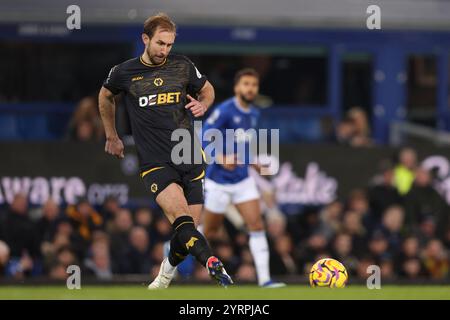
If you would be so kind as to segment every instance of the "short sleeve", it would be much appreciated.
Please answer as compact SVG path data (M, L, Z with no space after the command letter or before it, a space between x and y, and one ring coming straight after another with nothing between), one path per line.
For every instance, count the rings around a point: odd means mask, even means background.
M120 71L119 65L115 65L117 66L112 67L108 74L107 78L104 80L103 87L107 88L109 90L114 94L116 95L125 90L125 88L123 84L123 80L121 76Z
M206 132L210 129L214 129L221 130L226 129L227 125L228 117L228 113L224 112L223 108L217 107L212 112L203 124L203 137L202 141L203 147L204 149L209 142L210 141L207 141L208 133Z
M194 63L187 58L186 59L188 64L189 72L189 78L188 91L192 93L197 94L203 87L207 80L206 76L201 74L197 67L193 64Z

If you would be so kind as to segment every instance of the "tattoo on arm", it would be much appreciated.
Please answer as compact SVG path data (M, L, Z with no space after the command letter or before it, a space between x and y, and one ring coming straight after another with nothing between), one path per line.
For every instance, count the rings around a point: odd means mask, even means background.
M106 137L108 139L112 138L117 137L117 133L115 125L115 107L114 94L106 88L102 87L99 94L99 111L101 116L105 131Z

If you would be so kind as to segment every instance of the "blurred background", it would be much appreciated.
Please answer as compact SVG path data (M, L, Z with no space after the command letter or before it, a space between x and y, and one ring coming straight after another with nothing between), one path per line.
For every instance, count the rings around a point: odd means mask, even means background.
M0 9L0 283L61 281L67 277L66 268L72 264L81 265L83 277L96 281L143 282L155 276L163 257L164 244L171 236L171 227L156 204L152 202L138 176L138 166L126 113L118 97L117 127L126 144L126 157L119 161L103 153L104 134L97 107L97 94L110 67L142 53L141 39L142 23L147 17L160 11L168 13L179 26L174 52L187 55L216 88L216 104L232 95L233 74L242 67L254 67L261 75L260 95L257 102L262 114L259 127L280 129L280 171L274 176L258 179L270 242L272 273L289 282L304 282L311 264L320 257L331 256L343 262L350 274L351 283L367 279L367 265L379 264L384 282L449 283L450 217L450 64L450 0L385 0L375 1L339 0L244 0L210 1L205 0L53 1L2 0ZM239 216L230 207L222 237L210 241L237 281L254 282L255 275L245 229ZM178 281L204 281L208 276L191 259L180 267ZM81 30L70 30L66 28L67 7L74 4L81 8ZM368 6L374 4L381 8L381 30L369 30L366 25Z

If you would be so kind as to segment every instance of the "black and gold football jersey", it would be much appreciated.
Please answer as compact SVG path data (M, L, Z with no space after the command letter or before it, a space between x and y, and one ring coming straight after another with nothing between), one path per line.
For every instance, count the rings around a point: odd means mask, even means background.
M184 109L188 102L187 93L195 97L204 85L206 81L206 77L200 73L193 63L186 56L170 54L160 65L147 64L141 57L131 59L113 67L102 85L115 94L123 93L130 121L133 136L138 154L141 170L156 164L171 163L171 152L174 145L179 142L171 141L172 131L180 128L189 130L193 140L195 136L192 117L189 110ZM200 148L197 152L202 152Z

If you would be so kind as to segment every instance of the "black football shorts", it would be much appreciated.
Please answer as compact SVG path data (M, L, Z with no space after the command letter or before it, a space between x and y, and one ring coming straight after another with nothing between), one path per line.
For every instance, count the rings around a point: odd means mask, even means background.
M172 183L178 183L183 189L184 194L187 201L188 205L200 204L204 204L204 192L203 183L205 175L205 170L206 168L204 164L190 165L177 165L164 163L160 165L153 165L142 171L141 174L145 187L155 199L161 191L163 191L166 187Z

